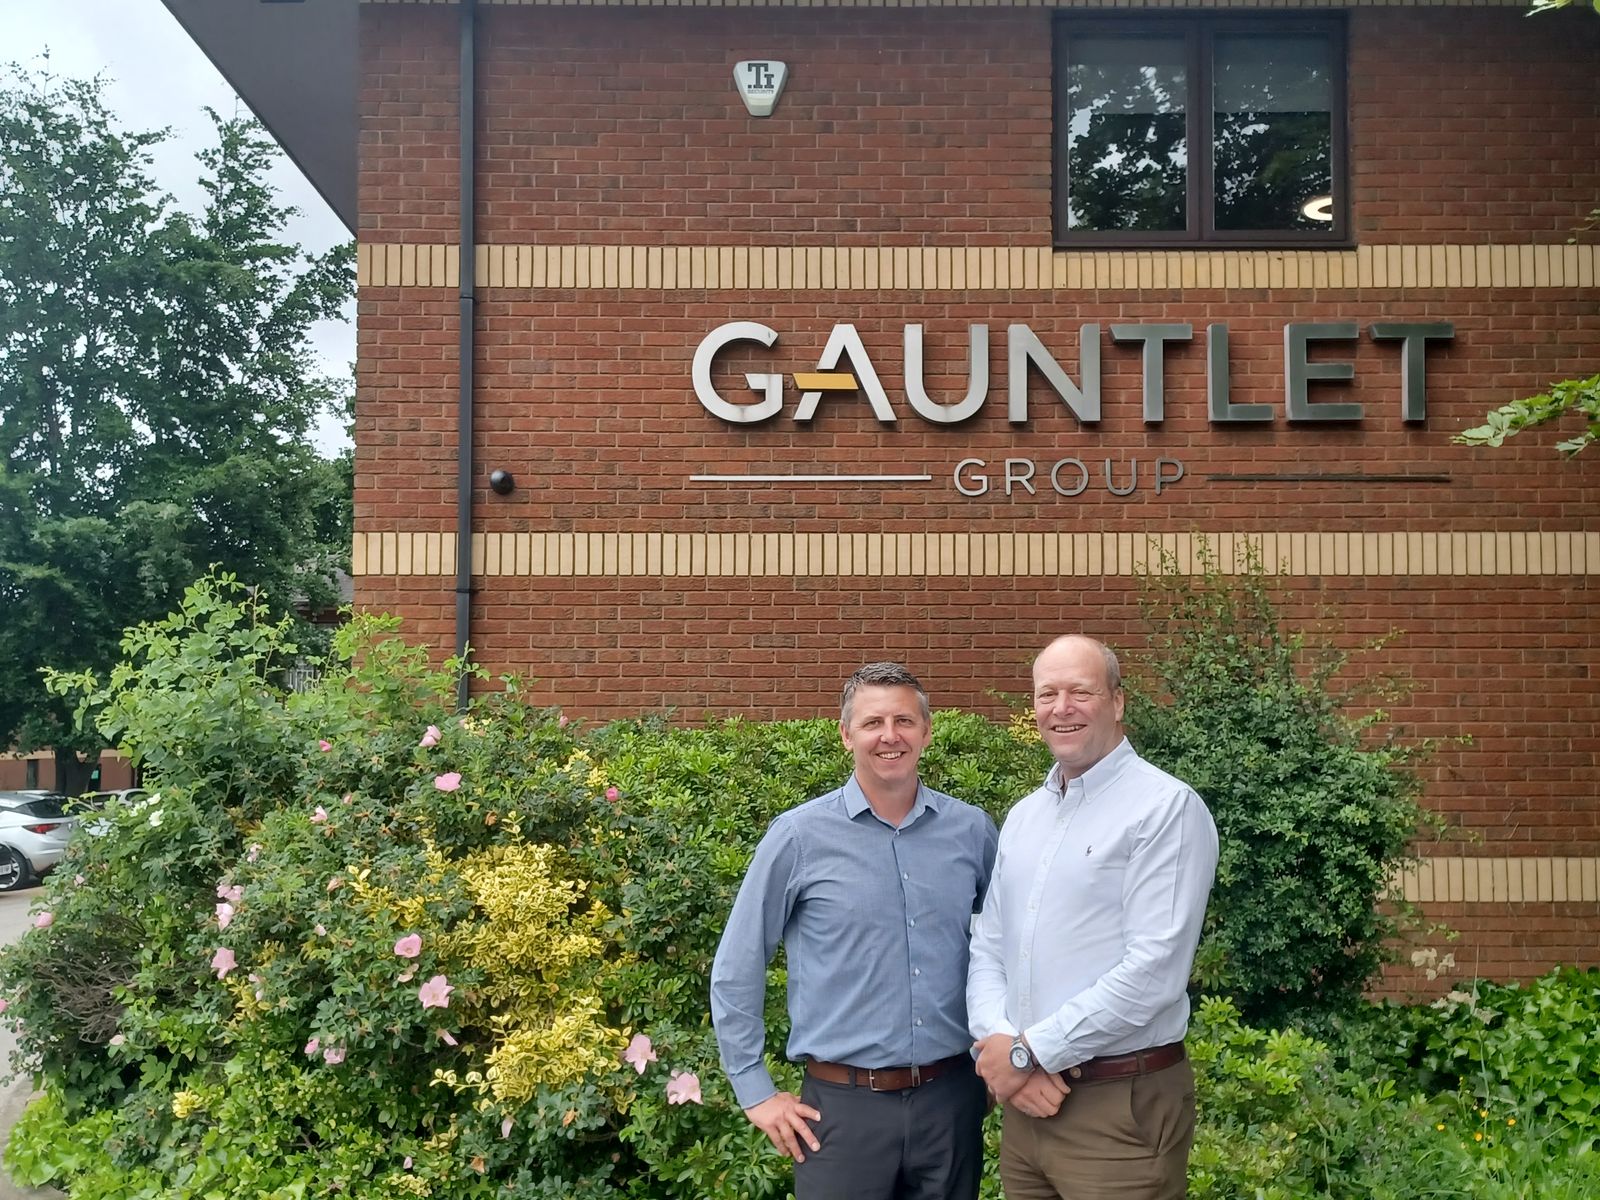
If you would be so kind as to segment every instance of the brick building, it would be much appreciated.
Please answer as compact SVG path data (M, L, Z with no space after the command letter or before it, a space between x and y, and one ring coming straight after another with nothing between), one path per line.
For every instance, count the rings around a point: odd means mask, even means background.
M1490 452L1451 444L1488 409L1600 363L1600 241L1574 231L1600 199L1599 19L1580 10L1528 18L1520 5L1088 5L762 2L733 5L167 0L357 232L360 241L355 600L404 614L410 635L449 648L464 628L485 664L537 677L538 694L588 716L660 708L788 716L828 711L842 674L865 658L909 661L941 703L998 711L989 689L1024 691L1030 654L1054 633L1078 628L1138 648L1137 573L1159 545L1189 565L1203 536L1228 560L1248 542L1280 576L1287 611L1310 622L1331 608L1349 643L1399 630L1381 658L1416 684L1394 718L1415 734L1473 738L1436 756L1427 797L1458 826L1405 884L1427 913L1462 931L1461 968L1501 976L1598 961L1597 717L1600 713L1600 456L1561 460L1539 434ZM787 75L770 116L749 113L736 83L771 84ZM472 432L463 508L457 442L465 410ZM471 533L471 571L458 572L457 537Z

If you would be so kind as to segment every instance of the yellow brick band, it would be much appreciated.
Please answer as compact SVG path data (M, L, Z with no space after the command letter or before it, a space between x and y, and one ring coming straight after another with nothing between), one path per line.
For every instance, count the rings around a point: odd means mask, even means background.
M1541 244L1420 244L1364 246L1353 250L1115 251L1059 251L1047 247L697 246L483 245L476 247L476 281L481 288L498 289L766 290L839 292L958 291L1096 291L1286 289L1332 291L1374 289L1593 288L1600 282L1600 245ZM455 246L367 243L358 246L358 285L365 287L458 287L460 251Z
M1400 874L1396 889L1404 899L1425 906L1431 903L1578 903L1600 901L1600 857L1461 857L1439 856L1422 858L1418 864Z
M1153 567L1164 552L1184 571L1198 571L1204 541L1225 571L1233 571L1247 547L1259 556L1268 572L1290 577L1581 576L1600 573L1600 532L1499 532L1485 531L1118 533L981 532L910 533L678 532L583 532L474 533L473 574L482 576L587 577L698 576L836 577L1133 576ZM356 532L351 567L357 576L452 576L456 570L456 539L447 532Z

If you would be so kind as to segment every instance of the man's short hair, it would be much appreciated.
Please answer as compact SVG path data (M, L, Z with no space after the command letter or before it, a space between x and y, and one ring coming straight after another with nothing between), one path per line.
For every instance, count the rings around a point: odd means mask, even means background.
M1069 634L1052 640L1035 660L1052 647L1061 642L1069 640L1079 640L1088 642L1097 648L1103 659L1108 687L1108 693L1114 693L1123 685L1119 662L1116 654L1109 646L1095 638L1079 634Z
M917 693L922 717L926 721L931 719L929 703L926 691L918 679L903 665L895 662L883 661L866 664L856 670L845 682L841 697L841 720L845 725L849 725L855 692L860 686L909 687Z

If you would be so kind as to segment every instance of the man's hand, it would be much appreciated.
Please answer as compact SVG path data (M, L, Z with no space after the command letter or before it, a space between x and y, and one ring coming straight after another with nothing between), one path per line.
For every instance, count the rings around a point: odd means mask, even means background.
M1027 1116L1034 1118L1046 1118L1055 1115L1070 1090L1057 1074L1038 1069L1030 1074L1025 1082L1013 1095L1007 1104Z
M1002 1104L1009 1103L1012 1097L1029 1078L1030 1072L1016 1070L1011 1064L1009 1059L1012 1035L997 1033L983 1039L975 1044L979 1052L976 1062L976 1070L996 1100Z
M796 1162L805 1162L801 1146L802 1141L813 1152L820 1150L820 1143L808 1122L820 1120L820 1113L789 1092L779 1092L744 1111L750 1121L765 1133L776 1149Z

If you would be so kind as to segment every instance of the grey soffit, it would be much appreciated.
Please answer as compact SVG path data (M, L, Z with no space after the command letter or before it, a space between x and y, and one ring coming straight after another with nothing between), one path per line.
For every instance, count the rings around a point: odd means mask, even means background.
M260 0L161 0L353 234L357 226L357 157L358 135L357 74L358 0L300 0L264 3Z

